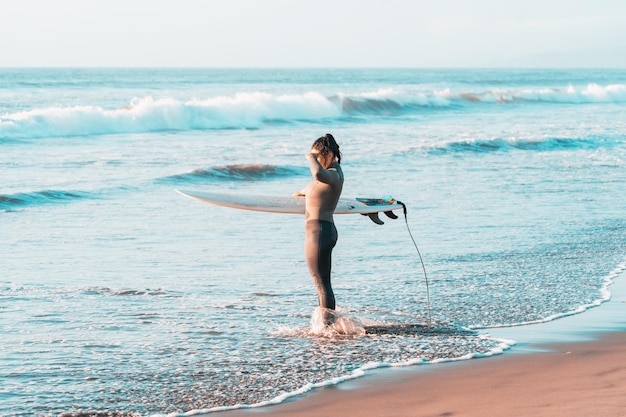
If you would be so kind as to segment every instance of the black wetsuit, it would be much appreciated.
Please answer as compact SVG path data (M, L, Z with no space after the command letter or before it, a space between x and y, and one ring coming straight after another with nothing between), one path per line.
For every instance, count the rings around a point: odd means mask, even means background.
M335 299L331 284L331 266L332 250L336 245L338 237L337 231L333 222L317 220L307 220L305 234L305 255L310 273L317 288L319 303L319 307L335 310Z

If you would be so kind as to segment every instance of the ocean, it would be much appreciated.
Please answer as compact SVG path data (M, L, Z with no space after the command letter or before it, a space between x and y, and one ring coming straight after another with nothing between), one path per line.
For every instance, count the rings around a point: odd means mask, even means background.
M623 70L407 69L126 69L33 68L0 70L0 416L183 415L276 403L312 389L363 376L371 368L413 366L501 354L516 342L492 337L489 329L549 321L584 311L610 299L610 284L626 270L626 74ZM407 216L378 226L362 215L336 215L339 242L333 254L333 284L341 316L365 330L347 334L311 331L317 299L303 255L304 223L302 216L242 211L203 204L180 196L174 189L218 191L239 194L286 195L301 190L310 177L305 157L314 139L331 132L341 146L345 179L343 196L392 197L407 204ZM407 225L424 261L425 275Z

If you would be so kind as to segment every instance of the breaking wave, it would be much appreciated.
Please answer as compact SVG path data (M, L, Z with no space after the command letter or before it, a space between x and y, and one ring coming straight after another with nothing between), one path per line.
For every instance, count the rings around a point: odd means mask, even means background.
M258 129L267 123L278 122L292 123L301 121L319 123L344 117L384 116L416 113L421 111L460 107L515 103L561 103L578 104L601 103L626 103L626 84L601 85L590 84L584 87L506 88L477 91L453 92L449 88L426 92L416 92L385 89L357 94L336 94L328 97L316 92L278 95L260 92L239 93L232 96L223 96L183 101L169 97L156 99L151 97L135 98L124 108L108 109L96 106L47 107L0 115L0 140L40 138L47 137L84 136L129 133L243 128Z
M452 92L449 88L426 93L407 93L390 89L382 89L375 92L349 96L341 94L330 98L333 102L337 103L344 114L366 114L389 115L418 111L419 109L430 108L468 107L473 105L519 103L557 103L561 104L620 103L626 102L626 84L617 84L602 86L595 84L590 84L582 88L576 88L571 85L565 88L555 87L511 89L493 89L482 92Z
M31 110L0 116L0 139L15 139L49 137L78 136L169 131L241 128L259 128L266 122L279 121L318 120L340 116L337 107L317 92L298 95L274 95L266 93L241 93L230 97L216 97L203 100L195 99L187 101L182 101L172 98L155 99L151 97L135 98L128 106L110 110L94 106L52 107Z

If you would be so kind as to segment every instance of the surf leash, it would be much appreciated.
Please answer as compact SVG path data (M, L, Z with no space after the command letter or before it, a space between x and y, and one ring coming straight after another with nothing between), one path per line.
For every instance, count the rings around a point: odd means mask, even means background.
M432 327L431 309L431 305L429 289L429 283L423 259L415 240L413 236L408 223L407 212L407 208L405 204L397 200L394 201L402 206L407 230L417 252L421 263L425 280L427 297L427 301L428 323L429 327Z
M408 222L407 211L407 205L391 197L387 197L385 198L356 198L361 203L370 206L390 205L396 203L402 207L407 230L417 252L420 260L424 276L426 286L427 300L428 323L428 327L432 327L431 307L429 287L429 283L424 262L418 247L410 229ZM379 225L383 225L384 223L379 217L377 212L363 215L368 216L373 222ZM383 212L386 216L392 219L396 219L399 217L394 214L392 210L384 211Z

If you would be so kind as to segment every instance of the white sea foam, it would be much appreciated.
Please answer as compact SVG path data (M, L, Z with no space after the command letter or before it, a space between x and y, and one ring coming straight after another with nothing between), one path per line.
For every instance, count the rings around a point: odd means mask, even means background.
M487 335L479 336L486 341L495 342L495 347L486 352L478 353L469 353L459 357L439 358L432 360L428 360L421 358L416 358L403 362L369 362L362 365L348 374L315 383L308 383L293 391L283 393L269 400L251 404L240 404L232 406L226 406L192 410L184 413L155 414L150 417L187 417L211 414L216 412L240 409L253 409L282 403L288 399L297 396L305 394L315 389L336 385L348 381L365 376L368 371L384 368L392 368L462 361L478 358L483 358L501 354L515 345L515 341L506 339L494 339Z
M626 259L624 261L620 263L604 278L603 285L599 291L600 297L590 303L578 306L576 309L562 313L555 314L544 318L540 320L527 321L515 323L496 324L487 326L468 326L472 329L481 329L500 328L521 326L551 322L558 319L582 313L591 308L597 307L611 299L611 293L608 288L613 284L615 279L626 271Z
M331 336L339 334L340 335L365 335L365 328L359 319L348 311L344 309L331 310L318 307L314 311L311 318L311 333L314 335L322 335ZM326 323L330 315L332 324Z
M262 92L242 92L229 96L220 96L182 100L170 97L154 98L150 96L135 98L125 107L110 109L95 105L36 108L0 116L0 139L101 135L108 134L239 128L261 128L265 123L273 121L308 121L317 122L340 117L345 114L375 115L385 115L419 111L424 108L438 109L453 106L468 106L492 103L524 102L529 103L569 103L573 104L626 102L626 84L601 85L593 83L582 87L550 87L507 89L490 89L486 91L454 91L450 88L427 91L407 91L399 89L387 88L350 94L340 93L330 98L314 91L297 94L274 94Z
M621 102L626 101L626 85L619 84L603 86L593 83L586 86L577 88L571 85L566 88L551 88L525 89L507 94L501 96L502 101L510 101L519 100L578 104L582 103L609 102Z
M275 120L317 120L339 116L340 112L337 106L318 93L276 95L267 93L255 92L251 93L239 93L233 96L222 96L205 99L192 99L184 102L170 97L156 99L152 97L134 98L126 108L108 109L96 106L49 107L8 114L0 117L0 138L21 138L96 135L107 134L149 132L172 130L214 129L235 128L258 128L265 122Z

